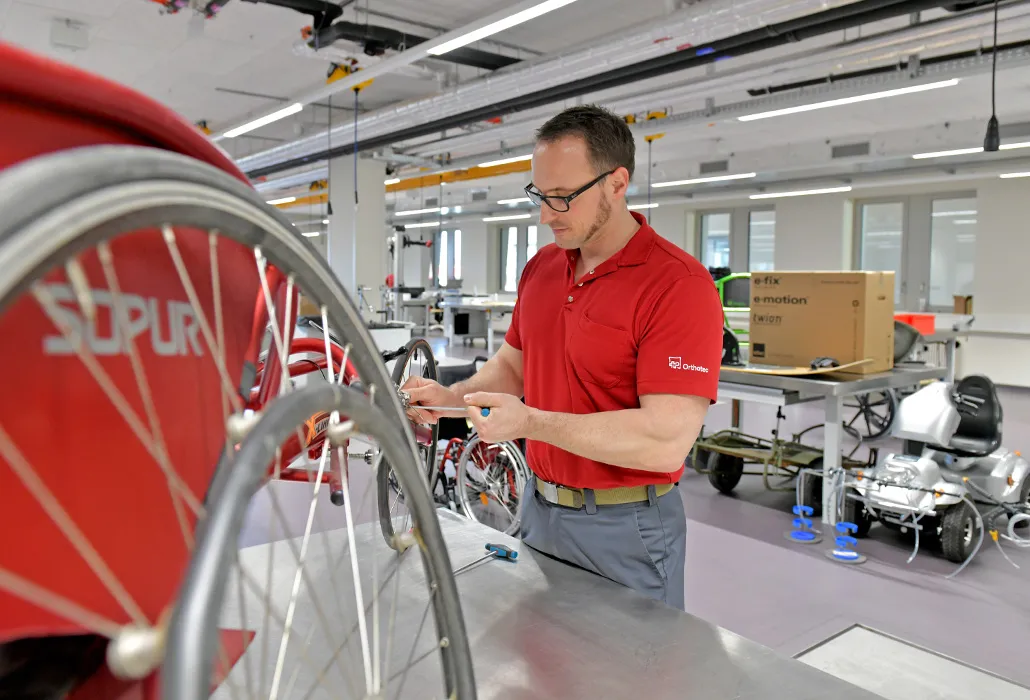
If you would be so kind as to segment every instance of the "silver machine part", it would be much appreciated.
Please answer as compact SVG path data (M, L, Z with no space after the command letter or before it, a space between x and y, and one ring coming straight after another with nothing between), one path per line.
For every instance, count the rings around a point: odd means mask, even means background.
M961 417L951 398L951 386L944 382L933 382L900 402L894 427L892 433L894 437L937 445L948 445L957 430Z

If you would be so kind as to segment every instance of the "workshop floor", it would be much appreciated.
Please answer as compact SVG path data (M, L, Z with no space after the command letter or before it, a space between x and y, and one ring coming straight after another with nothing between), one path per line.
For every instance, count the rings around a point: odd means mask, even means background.
M760 477L745 477L732 497L717 493L705 477L688 471L681 484L688 520L686 595L688 611L786 655L796 656L855 625L861 625L1030 688L1030 666L1026 662L1030 641L1030 551L1005 548L1020 570L1008 563L989 539L975 559L957 578L945 579L957 566L930 553L921 553L907 565L913 542L878 525L859 546L869 561L859 566L842 565L824 557L825 544L807 547L790 543L783 536L790 527L793 492L764 491ZM1016 450L1030 450L1030 391L1001 388L1006 446ZM775 408L751 404L742 407L742 428L750 433L767 437L775 425ZM788 407L782 430L792 432L823 421L821 403ZM433 343L443 363L466 361L483 352L483 347L448 346L441 340ZM710 431L730 426L730 405L713 406L706 424ZM890 439L876 443L883 455L897 447ZM816 445L821 439L820 429L805 436ZM951 697L927 693L924 698Z

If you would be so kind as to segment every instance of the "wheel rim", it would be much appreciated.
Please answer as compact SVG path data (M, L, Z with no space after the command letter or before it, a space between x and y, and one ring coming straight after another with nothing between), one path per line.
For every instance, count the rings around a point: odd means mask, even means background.
M0 217L0 259L9 264L0 283L0 316L19 310L13 299L30 288L32 278L39 280L46 269L69 259L64 280L75 292L75 269L86 248L96 244L98 260L118 250L118 241L139 234L129 233L171 222L164 235L169 251L184 251L181 229L203 228L214 242L214 229L220 229L220 238L257 249L255 277L264 280L263 266L270 262L284 269L305 270L306 296L322 304L323 319L367 350L373 346L365 328L326 267L302 240L251 192L232 193L233 185L216 186L174 180L128 182L54 203L54 211L27 217L29 224L10 223L19 209L19 191L26 191L17 177L34 177L43 172L59 189L63 172L93 169L101 162L113 171L132 172L134 167L160 171L163 164L196 172L199 180L229 179L190 160L137 149L113 149L61 154L23 168L12 168L0 177L5 207ZM440 591L431 598L438 625L450 639L445 668L449 686L461 697L474 697L470 668L466 669L467 641L460 615L450 564L445 551L423 552L423 562ZM204 680L203 697L207 695L205 669L215 664L211 657L189 651L204 646L185 632L183 618L176 611L170 628L169 663L161 679L172 692L178 682L193 676ZM235 384L225 370L225 341L219 327L217 310L196 334L215 360L223 402L232 405ZM369 387L389 385L385 371L375 354L365 352L351 356ZM50 321L63 332L65 344L74 347L81 332L68 333L61 325L52 291L38 283L32 290ZM404 415L392 391L383 391L377 403L392 419ZM405 422L397 420L395 438L414 460L415 448ZM437 541L440 526L431 517L423 523L425 541ZM112 305L116 325L140 320L123 310L117 301ZM109 638L119 636L116 627L102 620L92 627ZM18 460L13 440L5 440L4 461ZM99 298L94 292L77 302L82 313ZM405 466L402 481L417 483L415 471ZM107 277L111 298L117 297L116 276ZM124 337L133 339L124 346L134 346L135 337L127 326L120 326ZM78 351L80 359L97 353L86 342L87 351ZM11 579L3 577L0 588L11 590ZM95 272L85 285L88 292L97 281ZM156 621L155 615L145 615L145 628ZM170 480L171 501L176 501L175 482ZM202 302L192 304L198 320ZM285 320L290 321L289 304L285 308ZM78 614L78 625L90 621ZM169 691L165 697L186 697ZM93 374L99 384L104 372ZM283 337L273 343L283 349ZM188 506L196 513L198 503ZM276 314L275 303L267 305ZM177 267L182 276L181 258Z
M517 445L508 441L490 445L483 443L477 435L467 443L461 454L456 472L457 492L463 513L472 520L486 524L507 534L513 535L519 530L521 498L528 480L528 468Z

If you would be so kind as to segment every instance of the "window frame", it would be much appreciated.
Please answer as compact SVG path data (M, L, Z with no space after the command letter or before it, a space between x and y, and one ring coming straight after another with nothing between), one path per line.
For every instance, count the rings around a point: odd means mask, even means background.
M862 206L869 204L899 203L903 205L900 296L896 309L917 312L951 312L954 306L933 306L930 302L930 275L932 240L932 211L933 201L943 199L977 199L977 190L960 189L956 190L942 190L919 194L871 197L852 200L852 270L862 270Z
M441 259L443 235L447 235L447 244L446 277L447 283L460 282L462 278L454 276L455 253L454 246L455 238L452 234L456 232L461 233L462 229L456 228L452 229L444 229L436 231L433 238L432 273L431 279L434 284L440 285L439 273L444 263Z
M529 228L536 228L537 246L535 253L540 250L540 223L512 223L498 226L499 250L498 260L499 264L499 283L498 288L500 293L516 294L523 271L531 256L528 255L528 244ZM515 290L505 290L509 229L516 228L516 243Z
M775 205L760 205L758 206L740 206L714 207L695 210L694 223L694 242L692 254L708 268L703 256L704 245L702 232L704 216L714 214L730 214L729 241L729 267L735 272L750 272L750 217L752 212L776 211ZM775 246L775 230L774 232L774 248Z

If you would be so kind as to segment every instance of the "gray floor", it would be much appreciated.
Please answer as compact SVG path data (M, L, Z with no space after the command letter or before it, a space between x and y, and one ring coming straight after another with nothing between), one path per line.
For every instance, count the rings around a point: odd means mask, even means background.
M1030 688L1030 585L1030 551L1005 550L1021 569L1011 567L988 539L975 560L956 579L944 579L956 566L930 553L920 553L911 564L906 564L913 544L904 537L877 526L859 546L869 561L857 568L835 563L823 556L824 545L810 548L789 543L782 535L790 526L793 494L764 491L760 477L745 477L734 496L719 495L703 476L689 472L680 483L688 518L686 597L689 612L787 655L795 656L858 623ZM1030 391L1002 388L1005 445L1015 450L1030 450ZM743 406L743 428L756 435L768 435L775 424L775 409L757 405ZM796 431L822 421L821 404L806 404L786 409L785 431ZM474 349L434 339L434 351L449 362L484 354L481 341ZM712 430L730 426L730 406L718 405L712 408L706 425ZM888 439L877 444L883 455L896 446ZM822 430L814 430L805 437L818 444Z

